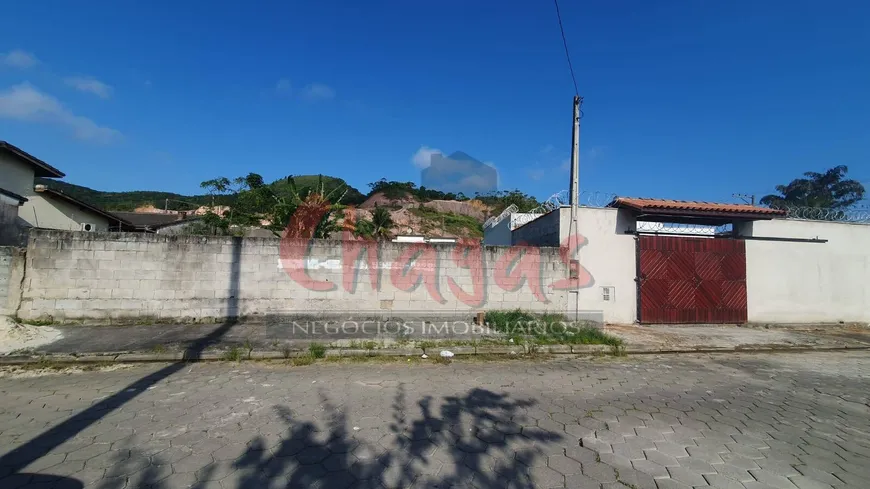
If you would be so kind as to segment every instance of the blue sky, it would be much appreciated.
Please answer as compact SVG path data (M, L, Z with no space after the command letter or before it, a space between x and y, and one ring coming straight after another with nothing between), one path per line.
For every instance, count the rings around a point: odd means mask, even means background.
M342 177L365 192L367 183L382 178L419 181L419 164L433 148L448 154L458 149L499 168L501 188L518 188L543 198L567 186L572 89L551 1L296 1L250 2L153 0L68 2L11 2L5 6L0 53L0 137L64 170L68 181L104 190L164 190L194 194L203 179L257 172L269 180L291 174L323 173ZM562 1L562 14L584 103L581 143L581 189L633 196L729 201L733 192L762 194L806 171L846 164L852 176L870 184L870 3L863 1Z

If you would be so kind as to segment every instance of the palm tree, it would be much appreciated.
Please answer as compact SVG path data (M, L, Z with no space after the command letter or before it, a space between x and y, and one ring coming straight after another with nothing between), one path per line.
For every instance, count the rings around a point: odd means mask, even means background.
M374 227L373 234L376 239L386 239L390 237L391 233L390 231L394 224L389 211L385 208L381 207L376 207L372 215L372 223Z

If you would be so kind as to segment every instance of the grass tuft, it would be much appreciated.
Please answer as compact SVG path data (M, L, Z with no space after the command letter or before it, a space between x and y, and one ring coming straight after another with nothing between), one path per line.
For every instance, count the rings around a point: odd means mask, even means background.
M290 364L294 366L305 366L313 364L315 360L312 356L308 355L301 356L290 359Z
M309 346L309 352L311 356L316 359L323 358L325 357L326 350L326 346L320 343L311 343Z
M243 352L241 348L235 346L227 350L223 355L222 359L229 361L234 361L239 362L243 357Z
M565 344L594 344L609 345L615 348L621 346L623 342L621 338L611 335L598 328L570 321L561 314L550 313L536 314L519 309L505 310L487 311L485 318L486 324L490 327L506 334L518 344L526 343L532 345Z

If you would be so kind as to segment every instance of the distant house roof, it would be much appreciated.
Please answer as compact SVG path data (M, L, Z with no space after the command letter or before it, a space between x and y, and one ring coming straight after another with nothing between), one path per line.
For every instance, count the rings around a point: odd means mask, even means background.
M729 204L705 202L639 198L618 197L610 203L608 207L614 207L630 209L643 214L662 216L683 216L729 218L753 218L768 219L786 215L786 211L777 209L740 204Z
M0 153L6 153L31 166L34 168L36 177L61 178L66 175L59 170L13 145L5 141L0 141Z
M203 216L175 214L149 213L124 212L113 212L113 214L125 220L138 230L145 231L151 231L176 224L185 223L198 220Z
M55 198L66 201L72 204L106 218L111 222L118 223L128 227L134 227L130 222L125 219L114 214L77 199L70 196L58 190L52 189L43 185L37 185L34 190L39 194L49 195Z
M0 194L9 198L17 200L20 205L27 201L28 199L22 196L7 190L0 188Z
M136 226L157 226L167 224L181 220L181 216L177 214L146 213L128 212L123 212L117 211L112 213L126 220Z

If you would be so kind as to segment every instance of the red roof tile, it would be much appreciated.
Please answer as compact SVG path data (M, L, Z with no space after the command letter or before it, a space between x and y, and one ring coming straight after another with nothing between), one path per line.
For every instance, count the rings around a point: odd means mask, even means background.
M722 214L737 214L763 216L784 216L787 212L783 210L742 204L729 204L693 201L682 201L674 200L618 197L610 205L614 207L625 207L635 209L639 211L652 211L657 212L666 211L711 213Z

